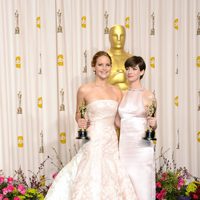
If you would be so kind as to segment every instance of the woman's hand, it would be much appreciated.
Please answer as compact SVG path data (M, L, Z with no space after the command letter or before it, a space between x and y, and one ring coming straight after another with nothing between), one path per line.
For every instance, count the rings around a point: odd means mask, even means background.
M77 124L78 122L78 127L81 129L87 129L90 125L90 124L89 120L82 118L78 119L78 120Z
M149 126L150 127L155 130L157 127L157 121L156 117L147 117L147 121Z

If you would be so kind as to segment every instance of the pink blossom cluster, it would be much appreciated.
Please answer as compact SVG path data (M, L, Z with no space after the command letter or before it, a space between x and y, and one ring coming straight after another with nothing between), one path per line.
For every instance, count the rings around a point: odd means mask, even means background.
M20 195L22 194L23 196L26 192L26 190L24 186L24 185L21 184L17 185L14 184L14 179L11 177L6 178L2 176L0 176L0 185L5 184L5 186L2 190L0 194L0 200L9 200L9 198L5 196L7 196L7 194L13 193ZM17 196L12 199L16 200L20 200L21 199Z
M165 198L166 194L167 191L165 189L161 189L161 191L156 193L156 198L159 200L163 200ZM162 186L161 182L157 182L156 184L156 188L162 188Z

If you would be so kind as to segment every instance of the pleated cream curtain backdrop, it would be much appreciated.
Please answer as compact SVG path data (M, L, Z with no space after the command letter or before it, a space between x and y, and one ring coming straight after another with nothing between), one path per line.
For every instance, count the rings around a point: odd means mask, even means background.
M28 170L36 172L40 164L49 155L53 160L49 161L41 175L46 174L47 179L57 170L55 165L59 165L57 154L64 164L69 161L82 144L76 140L77 126L75 120L76 98L76 92L79 85L95 78L90 65L93 54L99 50L108 50L110 46L108 34L104 33L105 28L120 24L126 26L126 40L125 49L133 54L142 56L146 60L147 68L143 83L146 87L155 92L158 103L157 116L158 120L156 158L160 155L161 149L170 160L173 154L178 166L186 166L193 175L200 176L200 161L199 157L200 147L200 34L200 0L170 0L166 1L154 0L41 0L30 1L26 0L0 0L0 7L0 148L0 167L6 175L12 175L20 166L28 176Z

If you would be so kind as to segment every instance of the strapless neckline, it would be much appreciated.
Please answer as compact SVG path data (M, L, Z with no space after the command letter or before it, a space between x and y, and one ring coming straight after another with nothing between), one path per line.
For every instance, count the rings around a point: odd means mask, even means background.
M118 104L119 102L117 100L109 99L99 99L95 100L87 104L87 107L95 103L100 102L108 101L111 102Z

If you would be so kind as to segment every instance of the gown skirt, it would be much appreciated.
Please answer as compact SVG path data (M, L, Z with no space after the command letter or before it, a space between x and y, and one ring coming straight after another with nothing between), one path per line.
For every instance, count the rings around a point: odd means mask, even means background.
M114 121L118 106L118 102L113 100L96 100L87 105L87 114L90 121L90 126L88 129L88 135L91 139L86 143L85 143L73 159L60 171L56 177L45 198L45 200L135 200L137 199L134 188L129 177L123 167L119 159L118 142L114 125Z

